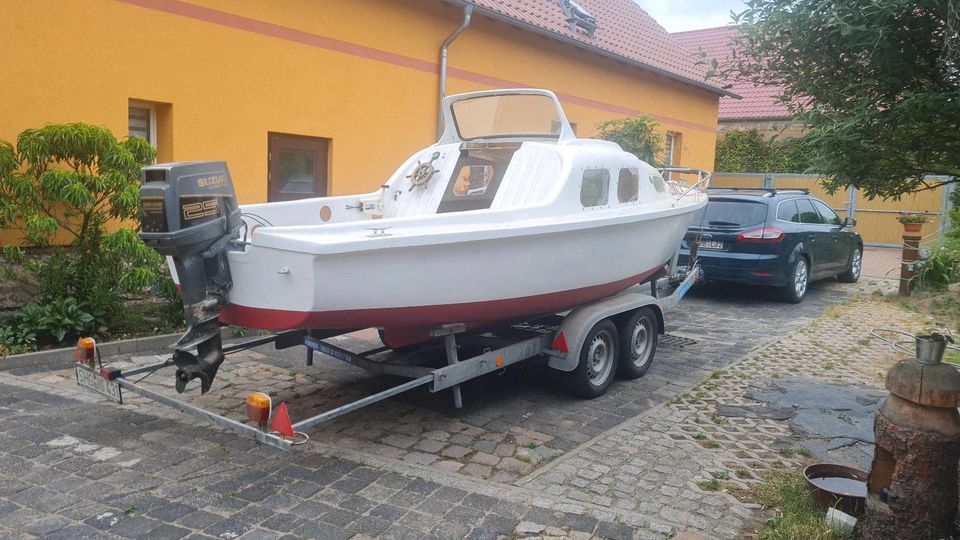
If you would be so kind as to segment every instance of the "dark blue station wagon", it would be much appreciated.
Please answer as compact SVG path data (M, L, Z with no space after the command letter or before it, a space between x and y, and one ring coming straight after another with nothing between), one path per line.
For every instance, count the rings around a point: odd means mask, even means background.
M863 243L861 237L853 228L857 222L852 217L842 221L830 207L804 190L748 189L719 188L709 190L708 204L696 217L682 243L680 262L685 265L692 245L699 241L698 258L707 280L732 282L779 287L785 301L797 303L805 297L808 282L836 276L842 282L857 282L862 266Z

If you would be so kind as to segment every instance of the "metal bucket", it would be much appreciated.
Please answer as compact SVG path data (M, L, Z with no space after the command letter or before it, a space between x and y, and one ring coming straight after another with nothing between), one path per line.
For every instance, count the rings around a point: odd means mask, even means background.
M867 489L866 484L868 477L868 473L864 471L850 467L836 464L818 463L806 467L803 472L808 484L808 488L815 501L820 508L835 508L853 516L858 517L863 514Z
M922 363L934 365L942 363L947 344L946 340L940 339L935 339L929 335L919 335L915 337L916 351L916 360Z

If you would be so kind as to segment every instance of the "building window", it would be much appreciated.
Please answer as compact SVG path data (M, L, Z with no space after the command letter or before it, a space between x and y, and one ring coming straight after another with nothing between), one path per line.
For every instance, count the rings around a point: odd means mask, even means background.
M157 114L154 105L142 102L130 101L128 108L128 133L129 137L140 137L146 139L151 146L157 148Z
M620 170L618 182L618 201L622 203L627 202L633 202L638 199L639 185L639 175L636 169L625 168Z
M328 158L330 139L315 137L274 133L268 133L268 201L283 201L326 196L328 189Z
M172 120L172 104L168 103L138 99L128 99L128 137L141 137L157 150L157 162L170 162L174 161L172 153L173 143Z
M587 169L583 171L580 198L583 207L602 206L608 204L608 198L610 174L607 169Z
M680 155L682 136L679 132L668 131L666 134L664 161L664 166L680 166Z

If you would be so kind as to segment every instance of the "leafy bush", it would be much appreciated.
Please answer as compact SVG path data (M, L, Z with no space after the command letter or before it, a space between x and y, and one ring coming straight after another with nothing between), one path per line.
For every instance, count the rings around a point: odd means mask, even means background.
M0 327L0 356L6 356L12 354L18 354L34 350L36 346L36 335L32 330L16 325L1 324Z
M928 223L929 220L926 215L922 214L903 214L898 217L898 221L902 224L923 224Z
M945 290L949 284L957 282L960 278L960 249L956 242L946 241L936 248L926 257L919 260L916 264L916 271L914 279L920 288L937 291Z
M20 309L16 314L5 321L5 326L15 333L22 335L34 334L37 344L58 344L74 340L82 335L89 335L94 333L97 329L95 317L73 299L67 298L42 304L38 303L29 304Z
M139 179L141 167L153 161L156 152L144 139L132 137L119 142L106 128L83 124L61 124L26 130L18 136L16 146L0 140L0 228L19 230L26 244L45 249L42 256L28 255L16 245L4 245L0 279L15 279L36 293L39 304L49 305L48 317L63 317L57 324L45 318L36 331L60 341L81 327L99 326L120 312L121 294L141 291L157 282L162 258L141 242L137 235L139 212ZM41 322L30 318L34 315L28 311L26 321Z
M598 138L619 144L623 150L632 153L642 160L654 166L660 166L666 161L662 159L664 152L664 136L657 130L658 126L657 122L645 116L639 117L610 120L597 125Z
M804 173L809 167L809 162L806 156L805 139L801 137L780 139L776 138L767 141L757 129L750 130L733 130L726 132L725 136L717 142L715 170L733 173Z

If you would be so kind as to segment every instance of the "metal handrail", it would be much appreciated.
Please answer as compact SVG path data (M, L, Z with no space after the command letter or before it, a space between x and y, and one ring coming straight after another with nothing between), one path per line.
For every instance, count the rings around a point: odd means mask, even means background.
M675 198L674 205L675 205L692 191L698 188L703 184L703 188L698 190L702 193L706 193L706 189L708 189L709 183L712 178L712 173L708 171L700 169L676 167L666 167L658 169L662 174L673 172L683 174L697 174L698 179L695 183L690 185Z

